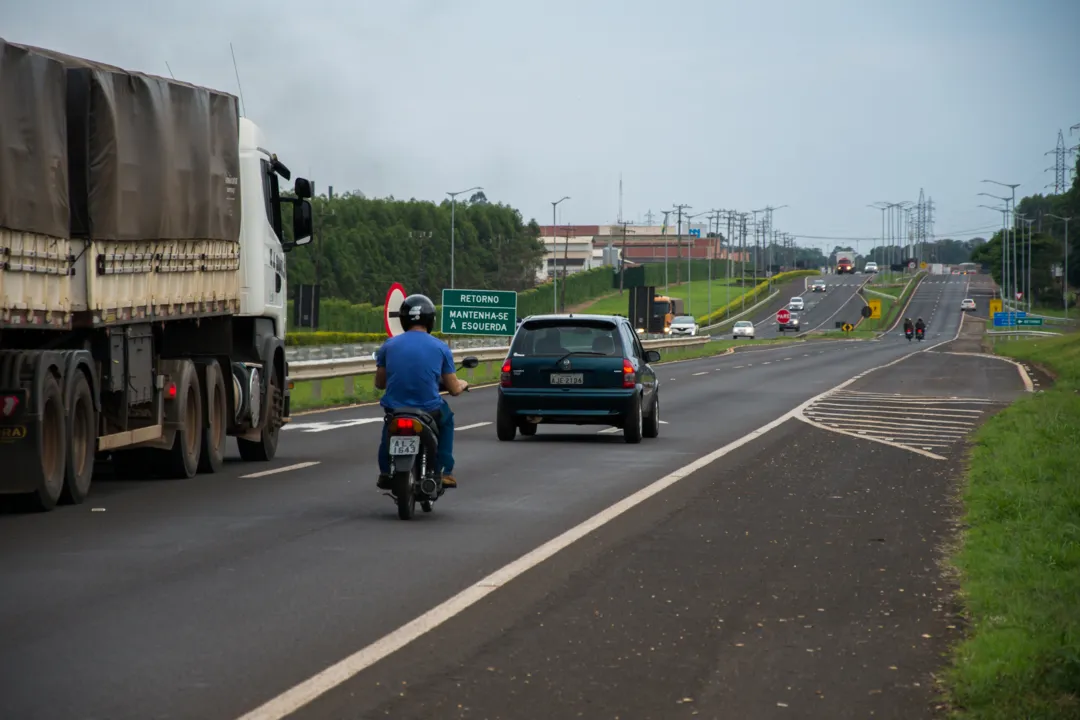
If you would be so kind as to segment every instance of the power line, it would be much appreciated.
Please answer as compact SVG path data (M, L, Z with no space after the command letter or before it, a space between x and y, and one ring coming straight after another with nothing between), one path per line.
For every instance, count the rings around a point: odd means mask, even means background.
M863 236L821 236L797 233L791 233L799 239L810 240L862 241L882 242L880 236L871 237ZM949 237L947 236L984 232L991 230L1000 229L1000 225L986 226L958 230L942 231L935 231L934 236Z

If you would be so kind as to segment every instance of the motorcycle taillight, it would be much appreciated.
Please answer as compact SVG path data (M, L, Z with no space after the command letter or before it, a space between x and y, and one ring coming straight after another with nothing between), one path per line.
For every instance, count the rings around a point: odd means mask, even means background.
M396 418L390 429L392 434L401 435L413 435L418 434L421 430L421 425L420 421L413 418L402 417Z

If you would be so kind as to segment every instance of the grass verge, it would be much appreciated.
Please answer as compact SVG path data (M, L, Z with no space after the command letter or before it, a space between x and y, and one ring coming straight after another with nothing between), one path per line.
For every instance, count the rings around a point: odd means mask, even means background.
M295 413L365 403L376 402L381 398L382 392L374 388L374 374L364 374L349 378L341 377L320 381L320 395L315 395L315 383L311 381L295 383L291 395L291 411ZM729 340L713 341L703 345L671 350L661 350L661 363L695 359L723 354L733 347L752 347L797 342L794 337L762 340ZM470 373L466 369L462 376L472 384L481 385L497 381L500 369L498 362L482 363ZM348 382L351 378L351 390Z
M995 347L996 353L1042 366L1055 375L1058 382L1050 389L1020 400L988 421L976 434L964 493L966 533L953 562L960 572L962 597L970 620L969 637L955 649L952 663L943 680L955 717L974 720L1016 718L1055 720L1080 717L1080 475L1076 439L1080 434L1080 335L1057 338L1002 342Z
M703 280L671 286L669 296L687 300L686 307L687 314L697 317L706 315L710 310L709 300L710 284ZM741 287L735 280L717 279L711 282L711 297L713 310L737 299L750 290L752 286ZM619 314L624 315L628 314L629 289L620 296L617 292L582 307L579 312L598 314ZM665 294L663 289L658 287L657 295Z

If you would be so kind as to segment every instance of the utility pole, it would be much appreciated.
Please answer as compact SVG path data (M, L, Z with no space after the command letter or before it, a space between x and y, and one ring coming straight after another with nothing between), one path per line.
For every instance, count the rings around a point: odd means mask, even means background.
M619 286L620 296L623 296L625 268L627 253L627 239L628 225L632 223L624 221L619 223L622 227L622 255L620 259L620 282Z
M1048 214L1049 217L1064 221L1065 226L1064 249L1064 258L1062 270L1062 295L1065 317L1068 320L1068 252L1069 248L1068 239L1068 225L1073 217L1062 217L1052 214Z
M676 280L677 284L681 283L681 257L682 243L681 239L682 235L682 222L683 210L687 209L691 209L691 206L684 204L678 204L674 209L677 213L677 267Z
M665 285L665 292L669 291L668 258L669 253L668 250L669 245L667 232L669 216L673 211L669 210L662 211L664 218L662 233L664 236L664 243L665 253L664 258L665 262L664 267L665 271L664 275Z

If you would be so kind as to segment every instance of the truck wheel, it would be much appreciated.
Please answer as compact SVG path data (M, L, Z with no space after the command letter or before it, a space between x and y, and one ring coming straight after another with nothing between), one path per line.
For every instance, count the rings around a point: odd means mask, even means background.
M163 470L166 477L181 479L193 478L199 467L202 446L203 426L202 395L198 375L192 363L184 373L177 394L176 402L180 403L179 412L179 427L175 435L173 446L162 459Z
M97 420L89 384L85 375L81 371L76 370L66 405L67 415L66 439L68 444L66 458L64 487L62 500L71 504L79 504L86 498L90 489L94 468L96 450Z
M34 493L34 503L39 510L46 511L53 509L62 496L64 485L66 446L66 436L65 415L61 388L54 375L47 373L39 403L41 414L40 424L39 455L41 466L40 485Z
M218 473L223 467L228 416L226 390L220 366L215 360L200 365L202 385L205 391L204 400L207 411L201 441L201 456L199 464L199 473Z
M283 411L282 402L282 395L276 372L271 368L269 382L267 420L261 432L260 440L252 441L237 437L237 442L241 457L245 461L270 461L275 457L278 444Z

